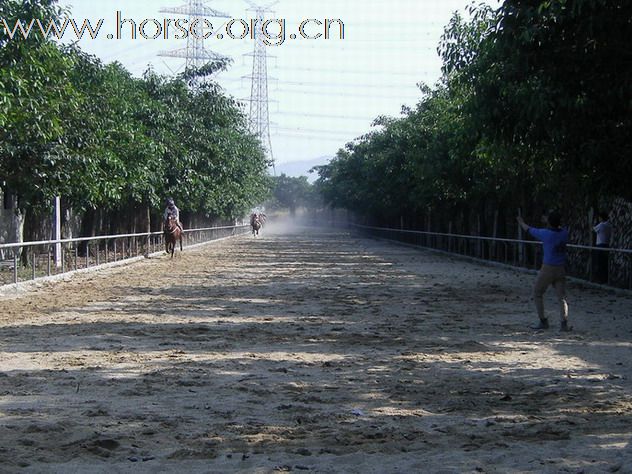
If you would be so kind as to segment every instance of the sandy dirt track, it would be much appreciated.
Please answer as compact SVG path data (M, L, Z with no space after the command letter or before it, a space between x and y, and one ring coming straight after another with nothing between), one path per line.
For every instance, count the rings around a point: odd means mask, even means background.
M560 335L552 290L546 302L553 328L539 333L529 329L536 321L530 297L533 275L469 263L463 260L351 236L340 231L304 229L277 231L267 228L259 238L241 237L187 251L177 259L154 258L126 267L77 276L66 282L48 283L17 297L0 297L0 472L17 472L335 472L380 473L632 472L632 298L570 284L569 295L573 332Z

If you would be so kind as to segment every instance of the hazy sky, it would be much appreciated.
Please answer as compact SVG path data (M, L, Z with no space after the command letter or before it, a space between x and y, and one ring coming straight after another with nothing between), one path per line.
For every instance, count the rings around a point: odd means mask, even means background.
M379 115L398 115L402 105L414 106L421 96L416 83L434 84L439 78L441 64L437 54L437 46L444 27L455 10L464 11L470 0L281 0L272 7L274 13L265 17L286 19L286 39L283 45L268 47L269 93L272 149L277 164L332 155L347 142L369 131L373 120ZM93 24L100 18L104 19L103 32L98 40L84 39L80 44L84 50L96 55L106 62L119 61L135 75L140 75L150 65L159 73L170 74L182 71L185 60L158 56L160 51L184 48L187 40L106 39L106 33L115 32L117 11L126 19L133 19L138 25L144 20L186 18L170 13L160 13L161 8L184 6L188 0L60 0L61 5L69 6L74 20L91 19ZM205 42L205 48L234 59L229 71L217 75L217 81L235 98L246 100L250 97L250 82L248 78L252 71L253 40L217 39L215 35ZM341 19L345 26L345 38L290 39L289 34L298 33L299 24L306 19ZM249 20L255 15L242 0L214 0L206 2L206 6L225 12L233 19ZM314 22L306 26L307 34L314 35L320 31ZM211 19L216 30L228 20ZM271 34L278 32L279 26L270 25ZM498 0L486 0L490 5L498 5ZM149 25L146 31L150 34L157 30ZM122 33L129 35L129 26ZM242 30L235 24L235 32Z

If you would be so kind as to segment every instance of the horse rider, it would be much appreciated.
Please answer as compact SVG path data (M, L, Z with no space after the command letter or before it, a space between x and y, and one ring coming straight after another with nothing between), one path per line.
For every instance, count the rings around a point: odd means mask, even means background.
M179 218L179 209L175 204L174 199L170 197L166 201L166 208L164 212L164 221L166 222L171 214L175 220L177 225L182 232L183 228Z

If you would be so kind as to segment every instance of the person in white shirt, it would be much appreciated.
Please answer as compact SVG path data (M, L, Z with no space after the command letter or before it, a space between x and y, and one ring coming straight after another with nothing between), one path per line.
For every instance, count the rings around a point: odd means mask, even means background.
M612 226L609 220L608 213L604 212L599 213L600 222L594 226L593 230L596 234L596 247L605 249L609 248L612 236ZM594 255L594 272L595 280L600 283L608 283L608 263L609 252L605 250L597 250Z
M609 247L612 235L612 226L609 221L609 215L605 212L599 213L600 221L593 229L597 236L596 239L596 247Z

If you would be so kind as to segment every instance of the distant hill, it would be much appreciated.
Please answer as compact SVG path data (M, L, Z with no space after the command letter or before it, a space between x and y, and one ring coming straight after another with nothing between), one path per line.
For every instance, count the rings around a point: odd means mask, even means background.
M310 183L314 182L318 177L317 173L309 173L309 170L315 166L319 166L327 164L333 157L327 156L323 156L321 157L309 160L276 164L276 174L279 175L283 174L292 177L306 176Z

